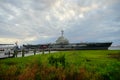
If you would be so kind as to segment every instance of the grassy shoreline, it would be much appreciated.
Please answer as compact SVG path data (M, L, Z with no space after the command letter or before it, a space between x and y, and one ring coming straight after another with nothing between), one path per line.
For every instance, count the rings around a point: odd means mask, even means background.
M12 58L8 59L0 60L0 80L29 80L27 79L34 80L72 80L119 80L120 70L120 50L81 50L77 51L63 51L50 54L41 54L33 56L24 57L18 58ZM62 64L61 61L60 63L58 59L65 59L65 65L64 68ZM52 55L53 58L51 59L54 59L53 64L49 63L49 59ZM58 61L59 62L55 62L57 59ZM63 56L63 58L60 57ZM57 68L56 66L57 63Z

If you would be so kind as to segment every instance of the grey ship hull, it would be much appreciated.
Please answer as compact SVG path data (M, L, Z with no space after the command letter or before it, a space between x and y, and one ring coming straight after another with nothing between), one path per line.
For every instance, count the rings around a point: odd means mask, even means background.
M34 48L40 49L44 49L49 50L47 49L54 50L106 50L111 46L112 42L106 42L102 43L77 43L63 44L45 44L31 45L22 45L28 49L36 49Z
M56 50L54 49L59 50L59 49L62 50L72 49L79 50L106 50L110 47L112 43L110 42L108 43L78 43L64 44L54 44L50 46L50 48Z

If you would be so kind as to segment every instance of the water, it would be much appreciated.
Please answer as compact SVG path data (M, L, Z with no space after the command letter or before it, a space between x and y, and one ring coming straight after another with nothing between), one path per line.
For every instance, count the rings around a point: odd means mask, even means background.
M112 46L108 48L110 49L108 50L120 50L120 46Z

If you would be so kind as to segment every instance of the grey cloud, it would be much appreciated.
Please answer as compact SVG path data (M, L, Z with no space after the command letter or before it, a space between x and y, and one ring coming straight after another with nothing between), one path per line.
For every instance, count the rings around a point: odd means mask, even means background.
M55 4L54 3L58 0L51 0L53 1L49 0L32 0L31 4L29 5L33 6L31 8L33 7L33 9L38 10L44 10L48 8L50 9L51 6Z
M119 12L120 4L119 6L120 1L118 0L108 0L110 1L103 0L97 1L99 0L19 0L21 1L15 0L1 0L0 3L0 21L1 27L0 25L0 30L2 30L0 33L0 37L7 37L22 38L20 39L33 37L37 38L29 43L35 43L50 42L55 41L55 40L60 34L60 30L63 29L65 30L65 35L71 42L90 41L111 41L111 40L115 41L120 40L119 36L120 30L120 10ZM83 8L82 10L80 9Z

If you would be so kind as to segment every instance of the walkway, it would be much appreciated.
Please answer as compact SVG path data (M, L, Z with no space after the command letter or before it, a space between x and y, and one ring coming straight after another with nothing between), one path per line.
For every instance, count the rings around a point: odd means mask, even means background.
M5 53L0 52L0 59L7 58L9 57L9 56L4 54ZM29 53L25 53L24 57L34 55L33 51L29 51ZM18 57L22 57L22 53L20 51L17 56ZM36 52L36 56L38 54L42 54L42 52ZM54 53L58 51L52 51L49 53ZM43 53L46 54L50 52L46 51ZM10 53L10 57L12 57L12 54L11 55Z

